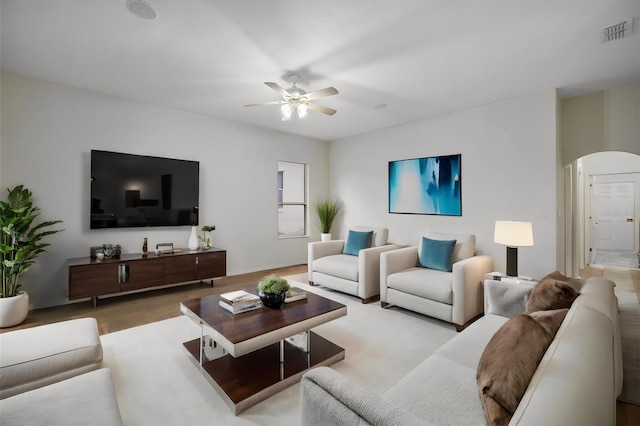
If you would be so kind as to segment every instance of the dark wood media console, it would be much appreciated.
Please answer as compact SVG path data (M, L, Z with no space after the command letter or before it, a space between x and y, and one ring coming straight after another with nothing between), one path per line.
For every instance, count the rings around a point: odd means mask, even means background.
M98 260L88 257L69 259L68 291L70 300L86 298L92 298L95 306L98 297L159 287L206 280L210 280L213 287L213 278L226 276L226 250L217 248L194 251L184 250L176 253L156 255L124 254L117 258Z

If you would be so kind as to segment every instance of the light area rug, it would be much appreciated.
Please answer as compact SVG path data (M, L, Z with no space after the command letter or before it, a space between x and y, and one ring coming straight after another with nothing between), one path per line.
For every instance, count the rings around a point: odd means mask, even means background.
M623 363L623 390L618 400L640 406L640 270L635 268L629 268L597 264L589 266L580 272L583 279L592 276L602 276L611 280L616 283L615 292L618 301Z
M301 423L299 392L299 383L292 386L236 416L232 412L189 359L182 346L183 342L199 337L200 328L185 316L170 319L101 336L104 352L104 365L111 369L123 421L127 425L297 425ZM306 284L306 274L287 277L292 285L347 305L347 316L316 327L314 331L345 349L345 359L331 366L374 394L380 395L418 365L438 348L456 335L453 325L398 308L382 309L379 303L362 304L358 298Z
M603 277L610 279L616 283L615 292L618 300L623 362L623 389L619 400L640 406L640 305L639 301L640 295L636 292L636 288L640 289L640 270L611 266L604 266Z

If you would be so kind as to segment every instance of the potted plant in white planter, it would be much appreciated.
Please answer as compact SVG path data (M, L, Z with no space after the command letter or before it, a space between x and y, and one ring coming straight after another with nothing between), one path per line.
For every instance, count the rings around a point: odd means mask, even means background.
M29 302L27 293L19 290L22 276L35 261L37 257L49 244L42 242L43 238L61 230L46 230L44 229L63 221L58 220L42 222L34 226L34 221L39 215L39 208L33 205L32 193L21 185L9 190L6 201L0 201L0 271L1 275L0 302L0 328L9 327L19 324L27 317Z
M203 248L208 249L212 247L211 237L210 236L210 232L215 230L217 226L213 225L206 225L201 228L203 232L203 233L201 237L201 243L203 247Z
M336 198L325 198L317 201L315 205L315 210L318 216L320 222L321 240L323 241L327 241L331 240L331 228L335 219L342 208L342 202Z
M271 308L279 308L284 302L286 296L286 292L290 289L290 286L285 278L274 276L276 275L271 275L262 279L258 284L259 296L264 306Z

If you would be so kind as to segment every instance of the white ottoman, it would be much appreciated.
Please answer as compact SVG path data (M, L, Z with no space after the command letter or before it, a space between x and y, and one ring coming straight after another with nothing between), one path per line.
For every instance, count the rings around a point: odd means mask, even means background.
M96 321L93 317L72 320L4 333L0 335L0 399L63 380L101 367L103 354Z
M122 425L122 422L111 376L110 369L104 368L4 399L0 401L0 423L7 426L14 425L28 425L32 426L45 425Z

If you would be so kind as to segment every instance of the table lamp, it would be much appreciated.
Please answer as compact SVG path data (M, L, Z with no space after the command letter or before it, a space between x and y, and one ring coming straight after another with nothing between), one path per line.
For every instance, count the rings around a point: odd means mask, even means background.
M504 221L495 221L494 242L496 243L506 245L507 275L511 277L518 276L518 269L517 248L522 247L533 246L533 242L532 223L528 222Z

